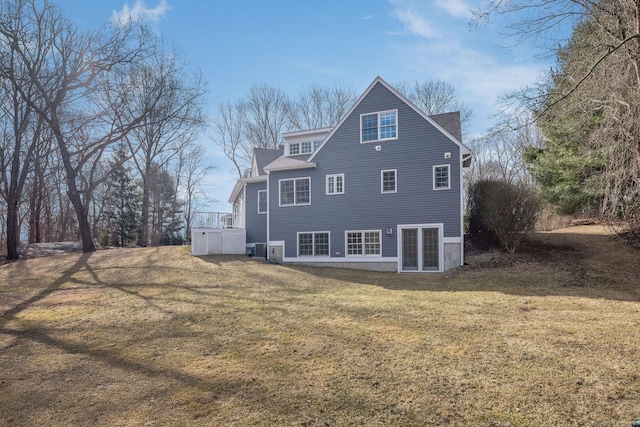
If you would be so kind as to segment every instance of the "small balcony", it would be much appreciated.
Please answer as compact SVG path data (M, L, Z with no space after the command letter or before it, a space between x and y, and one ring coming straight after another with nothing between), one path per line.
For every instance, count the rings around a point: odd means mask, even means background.
M244 228L244 224L240 215L226 212L195 212L193 221L192 222L192 228L221 229L240 229Z

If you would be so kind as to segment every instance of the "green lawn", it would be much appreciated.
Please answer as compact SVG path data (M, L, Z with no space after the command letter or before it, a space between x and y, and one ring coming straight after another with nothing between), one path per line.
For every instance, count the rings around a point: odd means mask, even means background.
M155 248L100 251L89 255L73 254L27 260L0 266L0 409L0 425L33 426L66 425L266 425L321 426L366 425L537 426L630 426L640 415L640 252L606 236L597 227L584 227L541 235L518 256L491 261L448 274L399 274L267 265L244 257L191 257L187 248Z

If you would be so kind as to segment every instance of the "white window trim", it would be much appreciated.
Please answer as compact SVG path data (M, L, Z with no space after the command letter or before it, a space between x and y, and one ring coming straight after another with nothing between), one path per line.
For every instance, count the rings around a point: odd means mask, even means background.
M382 230L377 230L345 230L345 244L344 249L345 257L350 258L381 258L383 253L382 236L383 238ZM375 232L379 233L380 245L380 254L365 254L364 246L365 244L365 233L371 233ZM348 245L348 233L362 233L362 254L349 254Z
M331 238L330 231L306 231L302 232L296 232L296 256L299 258L326 258L330 257L331 253ZM312 234L312 241L313 255L306 255L302 256L300 255L299 236L301 234ZM327 234L328 238L328 253L325 255L315 255L315 234Z
M337 195L344 194L345 190L345 181L344 174L331 174L326 176L325 184L326 183L325 189L326 195ZM329 182L330 178L334 178L334 189L337 191L331 192L329 190ZM337 189L337 178L341 178L342 180L342 191L338 192Z
M380 185L381 194L392 194L397 193L398 185L398 174L397 169L384 169L386 170L381 170L380 178L380 180L381 178ZM395 186L394 191L385 191L384 188L384 173L386 172L394 172L395 182Z
M267 190L258 190L257 193L257 213L260 214L266 214L268 211L268 197ZM260 209L260 197L261 193L265 193L265 197L267 198L266 202L267 206L266 210L262 211Z
M397 235L398 273L440 273L444 272L444 243L450 243L444 236L444 223L433 223L431 224L402 224L397 226ZM402 234L402 229L417 229L421 230L425 228L437 228L439 236L439 270L423 270L421 261L418 264L418 270L404 270L402 264ZM418 260L422 260L423 255L422 232L418 232Z
M278 180L278 187L279 207L305 206L311 205L311 177L298 177L294 178L287 178ZM295 181L300 180L309 179L309 203L296 203ZM294 180L294 204L282 204L281 197L281 181L289 181Z
M392 110L388 110L376 112L366 113L360 115L360 120L359 124L360 128L360 143L363 144L379 142L384 141L397 140L399 133L399 123L398 112L397 108ZM395 124L396 128L395 137L380 139L380 114L391 113L395 113L396 122ZM369 116L377 113L377 128L378 138L374 140L363 141L362 128L362 120L363 116Z
M440 165L434 165L432 170L433 178L433 190L436 191L445 190L449 190L451 187L451 171L450 164L442 164ZM448 182L448 186L446 187L436 187L436 173L435 169L437 168L441 168L446 166L447 170Z

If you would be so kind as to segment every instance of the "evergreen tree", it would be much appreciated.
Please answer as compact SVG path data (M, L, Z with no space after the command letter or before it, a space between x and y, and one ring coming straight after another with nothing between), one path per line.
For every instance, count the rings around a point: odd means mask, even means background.
M585 73L595 54L584 49L593 43L598 33L590 21L586 21L577 26L568 44L557 51L558 68L549 72L548 83L545 88L544 103L537 109L544 112L538 120L538 124L545 137L544 148L528 148L524 154L524 159L540 187L543 198L555 207L560 214L575 214L585 210L594 210L600 207L604 192L600 180L605 163L605 155L598 147L599 129L603 121L605 112L601 106L591 101L596 98L601 98L601 86L595 81L585 81L580 89L574 91L573 96L563 100L560 108L556 104L575 84L576 79Z
M178 244L183 243L184 239L182 232L184 228L182 213L184 202L178 200L176 195L174 179L166 168L156 168L156 172L152 176L150 187L150 212L152 227L152 243L156 245L161 245Z
M126 164L128 159L127 155L128 151L125 145L119 145L110 162L105 212L111 243L116 246L123 247L135 241L140 224L140 211L141 199L139 189L131 178L131 168Z

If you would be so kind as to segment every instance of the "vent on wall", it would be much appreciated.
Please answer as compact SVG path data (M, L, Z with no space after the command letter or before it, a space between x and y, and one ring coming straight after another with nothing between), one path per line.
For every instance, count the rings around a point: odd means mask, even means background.
M254 256L260 258L266 258L266 245L264 244L255 244L255 247Z

